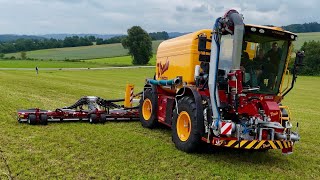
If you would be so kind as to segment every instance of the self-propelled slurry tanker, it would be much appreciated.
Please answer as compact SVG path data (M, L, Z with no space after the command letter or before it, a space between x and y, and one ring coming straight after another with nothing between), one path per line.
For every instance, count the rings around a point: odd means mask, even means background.
M195 152L203 142L224 147L261 150L274 149L282 149L282 153L291 153L294 143L299 141L300 137L297 132L293 132L289 107L281 105L281 101L294 85L297 75L297 70L302 64L303 52L298 52L294 65L292 82L284 79L288 73L288 67L293 47L293 43L296 39L297 35L277 27L263 26L244 24L242 16L235 10L229 10L224 16L217 19L212 29L205 29L179 37L164 41L159 46L157 54L155 78L147 80L140 102L139 115L143 127L152 128L156 127L159 122L172 128L172 140L178 149L187 152Z

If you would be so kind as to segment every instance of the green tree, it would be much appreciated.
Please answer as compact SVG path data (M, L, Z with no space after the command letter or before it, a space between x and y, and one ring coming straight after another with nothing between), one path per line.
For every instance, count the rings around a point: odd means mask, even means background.
M100 45L104 43L104 40L101 38L97 38L96 41L96 45Z
M151 38L148 33L139 26L134 26L127 30L128 34L128 36L122 40L122 45L123 47L128 49L130 54L132 58L132 64L137 65L143 65L147 64L152 57L153 56L152 51L152 43Z
M13 43L5 43L3 44L3 48L2 52L5 53L17 52L15 46L14 47Z
M126 38L126 36L116 36L111 38L110 38L103 41L103 44L108 44L121 43L124 38Z
M320 24L316 22L309 22L311 23L297 24L293 24L285 26L283 26L284 29L289 31L297 33L308 32L319 32L320 30Z
M91 35L88 37L88 40L91 42L95 42L96 41L96 37Z
M301 50L305 51L305 56L303 64L305 64L304 65L301 71L301 74L308 75L320 75L320 41L308 41L310 42L305 42L301 48Z
M23 60L27 59L27 53L24 51L23 50L20 54L22 60L23 58Z
M153 41L154 40L165 40L169 39L169 36L167 32L163 31L161 32L157 32L149 33L149 34Z

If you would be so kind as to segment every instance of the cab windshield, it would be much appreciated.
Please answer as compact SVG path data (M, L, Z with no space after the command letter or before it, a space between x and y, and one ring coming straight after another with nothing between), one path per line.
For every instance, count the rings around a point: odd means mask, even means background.
M255 34L251 34L249 33L244 35L243 46L242 44L241 69L245 72L244 79L244 87L260 87L260 90L256 93L271 94L276 94L278 93L283 73L288 52L289 42L286 40L281 40L270 37L265 35Z

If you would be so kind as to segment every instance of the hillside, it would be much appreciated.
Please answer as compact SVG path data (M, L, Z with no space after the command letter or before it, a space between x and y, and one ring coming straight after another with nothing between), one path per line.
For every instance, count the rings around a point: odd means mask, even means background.
M15 35L7 34L4 34L0 35L0 42L5 42L16 41L18 39L38 39L38 40L42 39L46 39L45 37L30 35Z
M116 36L120 36L124 34L45 34L43 35L38 35L41 37L50 39L51 38L58 39L62 40L67 37L77 36L82 37L95 36L97 38L108 39Z
M297 24L291 24L286 26L282 26L282 28L288 31L290 31L295 33L299 33L316 32L320 32L320 24L316 22L309 22L311 23Z

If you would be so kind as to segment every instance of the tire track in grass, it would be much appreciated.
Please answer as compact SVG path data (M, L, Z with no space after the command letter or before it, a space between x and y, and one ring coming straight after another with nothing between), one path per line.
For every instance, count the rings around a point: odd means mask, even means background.
M2 157L0 157L4 164L7 171L7 173L5 172L1 172L0 170L0 173L5 175L9 178L8 179L12 180L13 179L11 170L7 161L7 159L4 154L4 152L0 147L0 156Z

